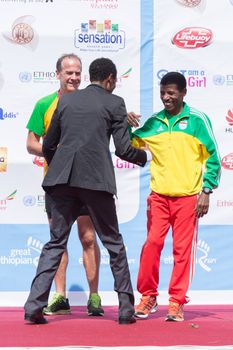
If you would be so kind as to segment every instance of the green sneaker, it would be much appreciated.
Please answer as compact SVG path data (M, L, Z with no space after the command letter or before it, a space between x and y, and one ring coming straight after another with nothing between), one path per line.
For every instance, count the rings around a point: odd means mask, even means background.
M91 294L88 301L87 308L87 312L88 316L102 316L104 315L104 311L101 305L101 300L100 296L96 293L91 293Z
M48 315L61 315L70 314L71 311L68 299L63 297L63 296L56 292L52 299L49 303L48 306L43 309L43 314Z

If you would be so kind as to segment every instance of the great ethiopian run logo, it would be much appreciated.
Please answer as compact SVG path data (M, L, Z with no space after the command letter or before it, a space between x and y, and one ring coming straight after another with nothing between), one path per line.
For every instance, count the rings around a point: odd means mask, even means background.
M74 35L74 43L75 47L82 51L97 51L115 52L125 48L125 32L119 28L119 24L111 21L112 20L105 20L102 22L98 22L95 20L88 20L90 21L80 23L80 28L75 30Z

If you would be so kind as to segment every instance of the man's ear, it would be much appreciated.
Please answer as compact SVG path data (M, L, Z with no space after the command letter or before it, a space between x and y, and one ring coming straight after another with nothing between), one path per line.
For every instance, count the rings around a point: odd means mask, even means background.
M111 72L107 78L107 79L110 83L113 77L113 74Z

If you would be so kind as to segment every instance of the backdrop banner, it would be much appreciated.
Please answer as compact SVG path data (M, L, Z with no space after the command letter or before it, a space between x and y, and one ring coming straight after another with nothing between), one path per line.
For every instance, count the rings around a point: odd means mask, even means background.
M83 61L81 89L89 84L88 66L97 57L107 57L113 60L117 67L118 73L117 85L114 93L123 97L128 110L141 115L141 125L155 112L163 108L160 98L159 85L162 76L169 71L179 71L187 78L188 88L186 103L206 113L212 122L222 160L222 175L219 188L212 193L209 214L200 220L195 275L190 291L194 303L232 303L233 282L231 277L233 268L232 252L233 246L233 90L233 63L232 35L229 29L233 18L233 0L215 1L205 0L15 0L0 0L0 210L0 278L2 282L0 289L0 305L22 305L28 293L42 247L49 240L49 231L45 209L45 197L41 184L43 176L43 158L28 154L26 148L27 129L26 125L37 100L59 89L55 69L56 61L63 53L76 53ZM111 151L118 188L117 208L120 227L127 249L128 259L135 293L141 248L146 238L146 200L149 193L149 165L142 169L137 166L121 160L114 153L114 146L111 141ZM67 290L73 298L71 302L77 304L86 303L88 288L82 257L82 251L75 224L72 229L68 245L69 261L67 276ZM107 298L102 301L103 305L117 303L113 287L113 280L110 269L108 253L99 241L101 252L99 291ZM171 232L168 233L161 259L160 285L161 301L167 302L167 291L173 262Z

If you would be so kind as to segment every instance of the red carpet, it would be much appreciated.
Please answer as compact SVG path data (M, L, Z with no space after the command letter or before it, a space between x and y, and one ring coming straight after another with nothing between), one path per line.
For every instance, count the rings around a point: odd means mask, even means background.
M118 325L117 321L117 307L105 307L105 317L87 317L85 307L72 307L72 314L67 316L52 316L48 317L49 323L46 325L34 325L26 324L23 319L23 308L0 308L0 347L29 347L38 346L42 347L59 346L159 346L186 345L218 346L229 345L233 345L233 305L224 305L218 306L186 306L185 311L185 321L180 323L164 322L164 318L167 310L166 306L161 306L158 312L152 315L146 320L141 320L132 325Z

